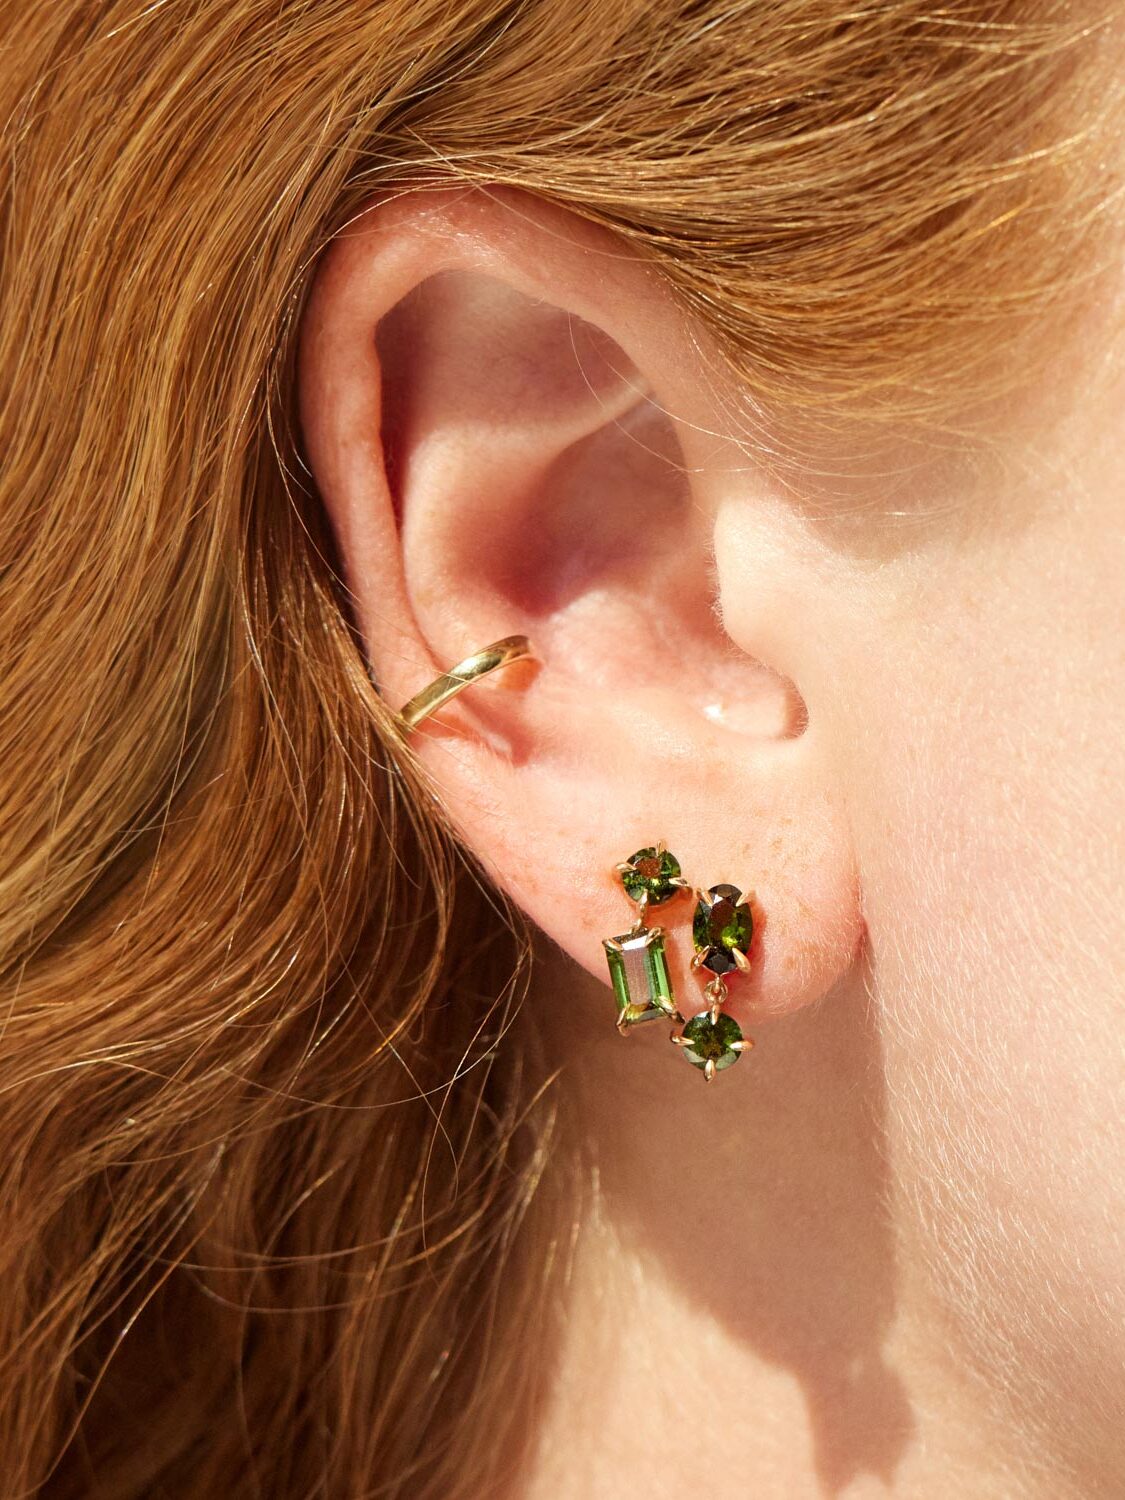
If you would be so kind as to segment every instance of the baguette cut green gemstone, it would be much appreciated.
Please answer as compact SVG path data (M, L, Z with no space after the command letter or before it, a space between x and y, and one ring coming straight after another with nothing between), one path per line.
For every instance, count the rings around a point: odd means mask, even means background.
M681 867L676 857L666 850L661 851L654 847L638 850L627 862L631 868L622 873L622 883L627 895L638 903L646 893L650 905L662 904L676 895L681 887L673 883L681 875Z
M731 1045L743 1039L743 1033L735 1020L723 1012L713 1021L710 1011L704 1011L691 1018L684 1026L682 1034L687 1044L680 1048L684 1056L697 1068L705 1068L708 1061L713 1061L716 1072L725 1069L740 1059L741 1051Z
M693 941L696 951L702 955L701 964L715 974L727 974L738 966L731 951L734 947L746 955L752 938L753 925L750 907L744 903L741 889L729 884L719 884L704 892L697 904L693 921Z
M617 1008L617 1022L620 1028L650 1020L675 1018L676 1013L665 954L663 928L650 928L637 935L627 934L603 941Z

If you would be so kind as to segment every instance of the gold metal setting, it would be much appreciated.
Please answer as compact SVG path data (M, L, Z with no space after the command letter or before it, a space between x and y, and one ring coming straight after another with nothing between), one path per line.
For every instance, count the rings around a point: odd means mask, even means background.
M513 635L497 641L459 662L442 674L409 700L399 711L398 718L404 732L408 732L436 712L452 699L494 671L519 661L537 658L527 636Z

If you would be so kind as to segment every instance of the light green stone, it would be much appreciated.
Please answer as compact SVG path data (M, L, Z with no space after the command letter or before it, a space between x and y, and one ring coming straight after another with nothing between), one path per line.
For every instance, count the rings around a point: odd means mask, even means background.
M664 934L662 928L651 928L635 936L628 934L603 941L617 1008L618 1026L630 1026L647 1020L675 1018L676 1012L664 949Z

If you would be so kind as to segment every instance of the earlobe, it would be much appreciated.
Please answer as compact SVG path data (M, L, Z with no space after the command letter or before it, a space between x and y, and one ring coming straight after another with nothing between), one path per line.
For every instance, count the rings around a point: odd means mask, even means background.
M418 192L375 207L332 245L318 274L302 331L299 395L308 458L336 533L372 670L388 702L399 705L448 665L500 636L529 635L543 664L530 680L482 683L419 729L415 743L453 820L500 885L577 961L606 978L604 939L623 930L619 863L660 838L677 850L690 883L705 888L733 881L754 892L755 930L748 972L731 980L730 1010L741 1018L788 1009L822 996L852 963L861 931L850 841L824 753L776 641L767 666L744 639L738 651L720 626L714 593L713 532L717 500L741 483L746 507L764 500L748 473L712 472L708 422L682 419L699 411L702 384L682 315L648 267L629 258L612 239L534 200L479 193ZM668 976L687 1015L701 1003L692 964L691 901L682 899L667 938ZM754 591L756 559L747 556L738 587Z

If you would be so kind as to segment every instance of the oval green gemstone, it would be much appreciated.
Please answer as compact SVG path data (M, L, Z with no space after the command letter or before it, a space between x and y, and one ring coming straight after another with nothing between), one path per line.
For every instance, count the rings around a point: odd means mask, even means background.
M663 903L677 894L681 887L672 883L681 873L681 867L677 859L667 850L660 852L655 848L646 848L638 851L630 857L628 863L632 868L622 873L622 883L628 896L638 903L647 892L649 904L655 905Z
M753 934L753 923L750 907L743 902L742 892L731 884L719 884L709 889L697 904L693 921L693 941L695 949L703 955L702 965L718 975L728 973L738 967L730 949L737 948L743 953L747 953Z
M684 1026L682 1035L689 1044L679 1048L694 1066L703 1068L712 1060L716 1071L725 1069L738 1060L742 1052L731 1045L744 1039L741 1028L729 1015L722 1013L713 1022L710 1011L704 1011L691 1018Z

